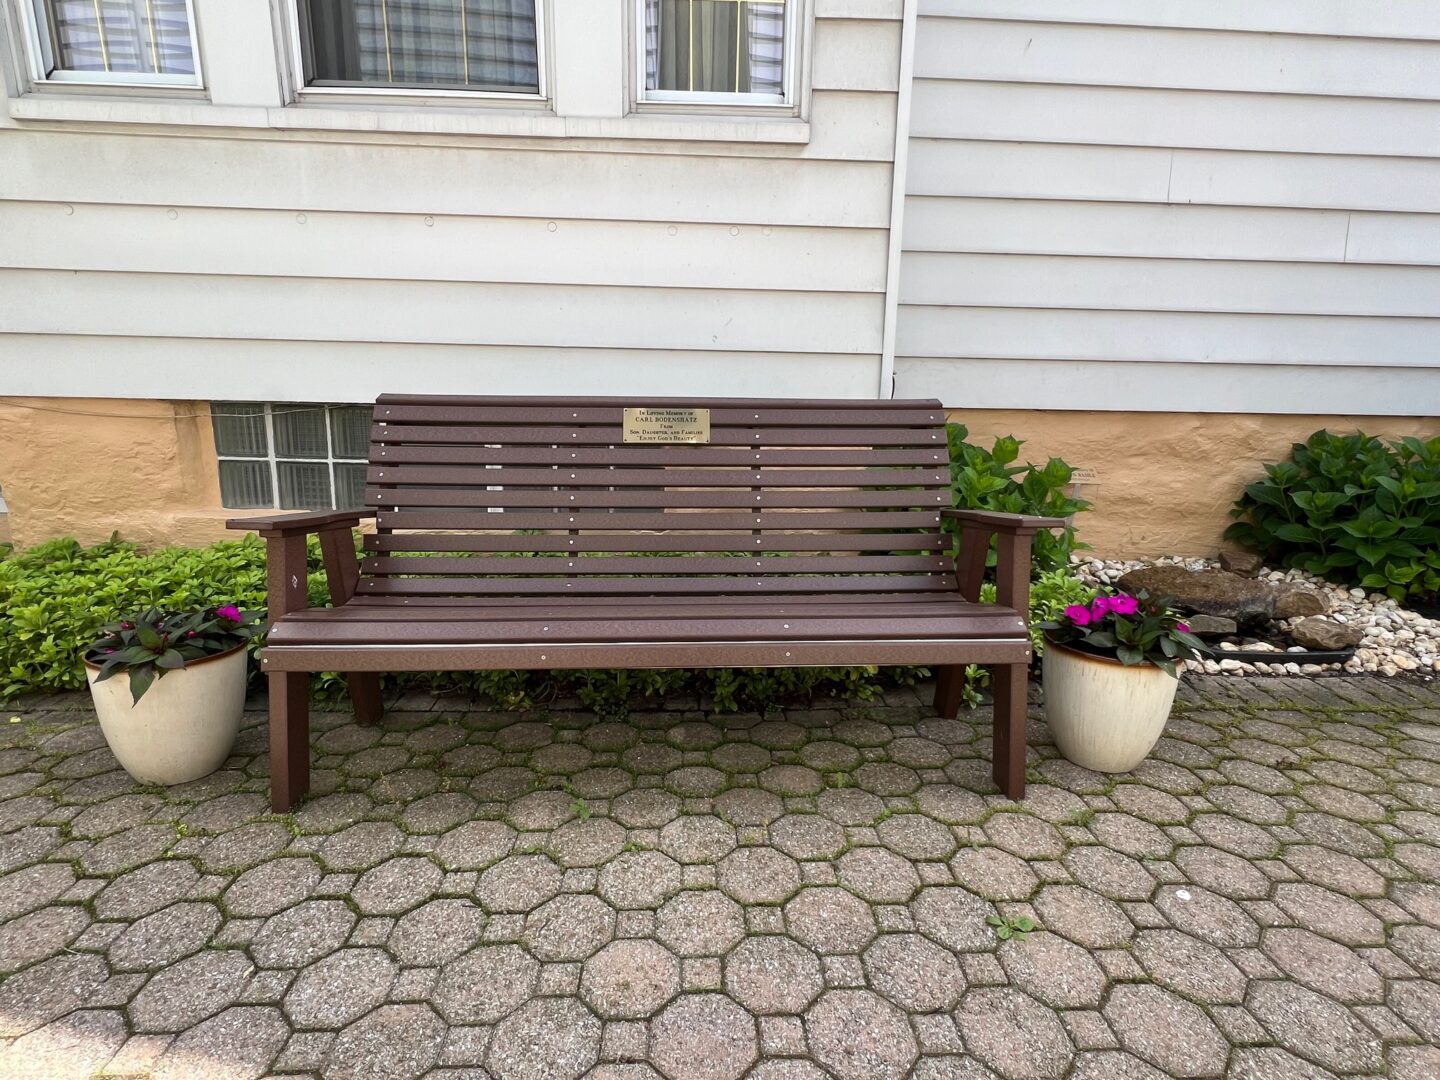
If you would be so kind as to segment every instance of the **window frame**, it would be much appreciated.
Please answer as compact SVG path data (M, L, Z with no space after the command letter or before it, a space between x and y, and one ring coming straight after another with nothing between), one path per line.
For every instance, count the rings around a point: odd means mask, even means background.
M39 86L57 86L97 88L104 87L194 90L205 87L200 35L195 9L195 0L185 0L194 70L194 75L135 72L97 72L75 71L55 67L48 23L41 14L46 0L17 0L20 26L32 84Z
M223 488L220 494L221 506L227 509L268 509L298 511L308 508L282 506L278 467L279 463L324 464L327 468L331 510L344 510L353 508L338 505L338 488L335 465L340 464L369 466L368 449L365 458L335 458L332 411L337 408L365 407L356 403L340 402L336 403L217 400L209 403L212 414L212 432L214 409L217 405L249 405L262 407L266 442L265 457L251 457L222 453L218 440L212 438L215 448L217 486L219 482L220 463L225 461L264 462L268 470L271 488L271 503L269 507L229 507L225 505ZM325 422L325 456L312 458L278 457L273 412L278 405L281 409L310 408L323 410Z
M518 102L530 105L549 101L548 40L548 0L535 0L537 71L537 91L519 92L439 87L435 88L400 87L377 84L362 86L313 86L308 84L304 57L301 0L282 0L284 15L291 83L296 102L359 99L365 102L374 102L378 99L394 99L405 105L419 99L438 104L458 104L479 100L489 103Z
M799 59L800 10L806 6L803 0L783 0L784 9L782 53L782 94L772 94L649 90L646 85L646 0L633 0L631 8L633 26L630 34L635 82L635 103L638 107L651 106L723 107L732 110L738 107L748 110L795 110L799 96L796 91Z

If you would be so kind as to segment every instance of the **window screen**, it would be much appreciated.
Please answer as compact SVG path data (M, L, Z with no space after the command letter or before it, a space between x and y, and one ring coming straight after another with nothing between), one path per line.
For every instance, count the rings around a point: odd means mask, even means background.
M372 409L367 406L215 402L211 411L219 468L222 505L231 508L345 509L363 506Z
M539 89L538 41L535 0L299 0L302 48L307 85L487 90L500 92L537 93Z

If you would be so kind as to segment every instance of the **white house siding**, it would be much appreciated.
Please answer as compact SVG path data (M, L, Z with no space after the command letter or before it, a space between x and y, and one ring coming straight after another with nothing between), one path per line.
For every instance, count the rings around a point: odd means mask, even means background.
M365 401L384 391L535 393L679 393L874 396L879 383L900 45L900 0L818 0L809 56L813 71L807 144L306 132L270 129L0 120L0 394L134 398Z
M1421 0L962 0L919 0L895 359L897 392L977 408L1427 415L1440 414L1440 5Z

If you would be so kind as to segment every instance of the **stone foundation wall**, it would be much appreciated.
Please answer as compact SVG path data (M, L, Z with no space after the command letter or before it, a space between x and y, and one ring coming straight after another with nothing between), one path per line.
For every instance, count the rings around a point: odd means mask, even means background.
M1284 457L1290 445L1318 429L1361 430L1387 437L1440 435L1440 420L1429 418L1035 411L955 409L950 418L969 426L972 440L985 444L1009 433L1026 441L1021 457L1034 462L1055 455L1096 474L1098 483L1082 485L1081 493L1095 508L1080 517L1081 536L1097 553L1111 558L1214 554L1228 521L1227 510L1244 485L1259 477L1263 463ZM144 545L204 543L224 536L223 519L241 513L221 508L213 438L207 402L28 397L0 402L0 480L9 508L9 530L20 547L68 534L88 543L104 539L114 531Z

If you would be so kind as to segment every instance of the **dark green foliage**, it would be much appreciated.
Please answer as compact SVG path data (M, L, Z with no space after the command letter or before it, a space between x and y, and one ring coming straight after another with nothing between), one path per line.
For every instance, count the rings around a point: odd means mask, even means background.
M154 607L101 627L102 636L87 651L87 660L100 667L96 682L104 681L122 672L128 672L132 701L137 703L155 680L174 670L183 670L187 662L232 651L248 642L264 630L265 611L243 611L234 605L220 605L196 611L168 611Z
M1169 607L1170 597L1151 597L1143 589L1134 596L1113 594L1097 596L1089 605L1068 605L1057 618L1041 623L1040 628L1053 642L1073 645L1096 654L1117 657L1126 667L1149 663L1160 667L1173 677L1177 675L1176 660L1202 659L1208 653L1203 643L1192 635L1180 615Z
M1072 468L1062 460L1053 456L1044 466L1017 463L1023 442L1010 436L998 438L989 451L969 442L967 427L951 423L947 427L954 507L1066 518L1091 507L1087 501L1071 498L1067 490L1071 484ZM1060 531L1042 530L1034 538L1033 568L1041 572L1068 567L1071 551L1088 546L1077 542L1073 524ZM946 531L957 532L956 523L946 522ZM996 557L992 550L988 564L994 566Z
M1225 531L1225 537L1261 554L1269 562L1297 568L1342 583L1386 593L1397 600L1433 598L1440 590L1440 438L1425 440L1409 437L1388 444L1362 433L1340 435L1321 430L1294 446L1289 460L1265 466L1266 479L1248 485L1230 513L1238 520Z

